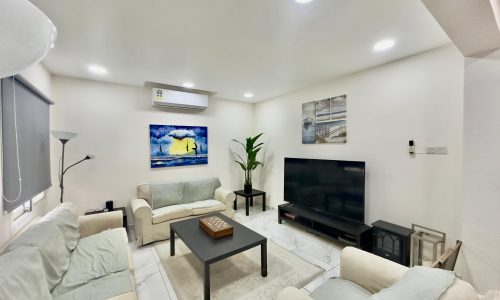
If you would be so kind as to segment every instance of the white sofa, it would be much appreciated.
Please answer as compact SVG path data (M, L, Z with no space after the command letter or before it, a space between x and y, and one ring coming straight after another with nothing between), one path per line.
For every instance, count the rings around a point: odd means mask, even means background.
M23 232L9 243L0 257L0 299L14 299L18 300L29 299L98 299L131 300L136 299L135 286L133 275L133 266L126 232L122 225L122 212L120 211L77 217L76 208L73 203L63 203L30 226Z
M302 291L294 287L288 287L281 291L276 300L337 300L366 299L372 294L377 293L381 290L392 286L399 281L408 270L408 268L370 253L351 247L345 247L341 254L340 271L340 279L332 278L316 289L309 295ZM457 278L441 297L438 300L479 300L477 299L500 300L500 295L498 292L493 291L484 296L479 295L473 287L468 283ZM350 297L345 297L345 291L348 290Z
M220 212L231 218L233 217L234 213L232 206L235 197L234 193L221 187L218 177L201 180L158 184L160 187L164 184L166 191L161 195L155 196L152 192L152 185L148 183L137 185L137 196L130 200L130 205L133 213L136 238L138 245L143 245L156 241L168 239L170 236L170 223L205 214L216 212ZM167 203L175 203L170 205Z

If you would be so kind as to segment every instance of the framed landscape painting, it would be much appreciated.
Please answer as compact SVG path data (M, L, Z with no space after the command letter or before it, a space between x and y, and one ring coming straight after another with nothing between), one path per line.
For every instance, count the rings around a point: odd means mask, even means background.
M208 131L207 127L195 126L159 125L150 125L149 129L150 135L150 164L151 168L159 168L170 167L208 164Z
M302 104L302 144L346 143L347 139L347 126L346 128L347 113L346 104L347 96L345 95L329 98L318 101L314 101Z

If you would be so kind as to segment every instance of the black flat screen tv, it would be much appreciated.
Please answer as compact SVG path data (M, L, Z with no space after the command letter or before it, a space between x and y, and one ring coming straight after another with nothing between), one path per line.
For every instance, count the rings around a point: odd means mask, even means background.
M290 158L285 158L284 177L284 200L288 202L304 208L310 209L331 217L337 217L357 222L364 223L365 167L365 162L355 161L326 160L314 159Z

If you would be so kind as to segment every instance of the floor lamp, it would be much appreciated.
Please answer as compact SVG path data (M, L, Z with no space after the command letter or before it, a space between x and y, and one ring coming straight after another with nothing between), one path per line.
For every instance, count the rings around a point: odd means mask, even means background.
M62 154L59 174L60 188L60 202L63 203L64 185L64 174L71 168L77 165L86 160L95 158L95 156L90 154L86 156L82 159L71 165L66 168L64 166L65 148L65 144L70 140L76 137L77 133L61 131L51 131L52 135L59 140L62 144Z

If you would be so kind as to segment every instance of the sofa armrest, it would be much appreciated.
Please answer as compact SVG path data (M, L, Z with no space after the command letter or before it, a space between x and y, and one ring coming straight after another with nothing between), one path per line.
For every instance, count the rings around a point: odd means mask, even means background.
M313 300L313 298L309 297L306 293L294 287L287 287L281 291L278 296L276 300Z
M351 281L357 284L373 293L378 293L381 289L389 287L401 279L408 269L407 267L401 265L378 256L362 250L352 247L345 247L341 253L340 266L340 278Z
M103 213L81 216L79 217L79 221L80 237L84 237L99 233L103 231L108 229L119 228L123 227L123 214L121 210L119 211L115 211Z
M221 201L226 206L226 210L232 210L232 205L235 199L235 194L231 191L220 187L215 190L214 196L215 200Z
M138 219L143 222L146 221L150 223L152 222L152 215L153 217L152 209L148 202L146 200L137 198L134 198L130 200L130 204L132 212L134 216L134 219Z

